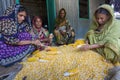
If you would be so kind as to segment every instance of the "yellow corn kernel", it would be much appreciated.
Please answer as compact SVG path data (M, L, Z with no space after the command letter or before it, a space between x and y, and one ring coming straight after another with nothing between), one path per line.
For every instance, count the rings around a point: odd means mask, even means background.
M41 51L37 50L32 53L32 54L36 54L40 52Z
M29 62L33 62L38 60L40 58L34 57L30 57L32 58L28 58L27 61Z
M57 51L57 48L55 47L48 47L44 50L49 51Z
M41 58L42 55L40 53L36 53L34 56L36 57Z
M80 40L76 40L75 43L78 44L85 44L85 40L81 39Z
M46 54L51 55L56 55L62 53L59 51L49 51L47 52L46 53Z

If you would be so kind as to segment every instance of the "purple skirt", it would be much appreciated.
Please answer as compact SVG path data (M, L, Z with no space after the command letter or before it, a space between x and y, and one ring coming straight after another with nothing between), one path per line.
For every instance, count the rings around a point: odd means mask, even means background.
M23 58L28 54L32 53L35 49L36 48L32 45L21 45L23 46L15 45L9 45L1 41L0 42L0 65L7 66L11 64L21 60ZM28 33L20 33L18 37L20 41L21 40L31 40L31 35Z

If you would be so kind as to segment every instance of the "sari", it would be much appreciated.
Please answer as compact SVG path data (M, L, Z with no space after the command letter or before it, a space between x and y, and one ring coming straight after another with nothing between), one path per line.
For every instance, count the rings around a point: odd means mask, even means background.
M75 38L75 34L74 30L70 25L69 21L65 18L62 19L58 16L56 19L55 24L55 28L54 32L56 40L56 42L58 45L61 44L59 45L64 44L69 44L74 42ZM63 31L65 33L63 34L62 34ZM62 32L61 32L61 31L62 31Z
M30 26L30 22L28 18L28 16L20 25L17 21L17 13L21 5L15 5L13 6L8 8L3 15L4 16L0 16L0 65L4 66L8 66L16 62L21 60L28 54L32 53L35 49L36 48L32 45L17 45L17 43L23 40L31 40L32 38L33 37L29 34Z
M41 20L41 18L36 16L36 18L35 16L32 22L33 27L31 31L31 33L34 37L32 38L40 40L41 43L46 46L50 46L49 34L48 30L42 27L42 24L40 28L37 27L35 23L35 20L36 22L37 18L40 18ZM43 47L41 46L39 46L38 49L43 50Z
M111 7L111 6L105 4L101 6L97 9L102 8L103 8L107 10L111 15L111 17L108 22L106 22L104 26L101 30L102 31L96 31L98 24L95 18L95 14L94 14L92 23L90 29L87 33L86 35L86 39L88 40L90 44L95 44L104 45L104 47L95 49L95 51L96 51L103 56L108 60L112 61L113 63L117 63L115 62L120 61L120 21L116 19L115 20L114 13L114 12L112 8Z

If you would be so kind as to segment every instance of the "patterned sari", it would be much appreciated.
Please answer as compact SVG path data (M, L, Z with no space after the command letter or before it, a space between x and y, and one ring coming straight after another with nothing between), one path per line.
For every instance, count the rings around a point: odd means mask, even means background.
M56 27L55 31L54 29L54 33L56 38L56 42L58 45L65 44L69 44L74 42L75 38L75 33L73 28L71 27L69 22L66 18L62 19L58 17L56 20L55 29ZM62 34L63 31L65 34ZM57 27L59 28L57 29L56 26ZM61 31L62 31L62 32L61 33Z
M17 14L18 10L21 5L15 5L13 6L8 8L5 12L3 16L0 16L0 65L7 66L21 60L23 58L28 54L32 53L34 51L35 47L32 45L17 45L17 43L23 40L31 40L32 38L30 34L28 32L30 29L29 20L27 17L25 21L20 24L17 21Z
M41 43L45 45L45 46L49 46L50 44L49 38L49 34L48 30L42 27L42 25L39 29L36 25L35 22L37 19L37 18L41 18L40 19L42 18L36 16L36 18L35 16L32 22L33 26L33 27L31 31L31 32L34 37L34 39L39 39ZM39 46L38 48L41 50L43 50L43 48Z

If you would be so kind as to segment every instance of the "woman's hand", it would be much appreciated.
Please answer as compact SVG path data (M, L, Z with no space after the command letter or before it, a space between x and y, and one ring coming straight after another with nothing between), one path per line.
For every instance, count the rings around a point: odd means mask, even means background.
M38 39L31 42L31 43L37 46L41 46L42 44Z
M87 44L82 46L78 49L80 50L85 51L92 49L91 48L89 44Z
M59 32L63 35L67 34L66 33L66 31L59 30L61 31Z

